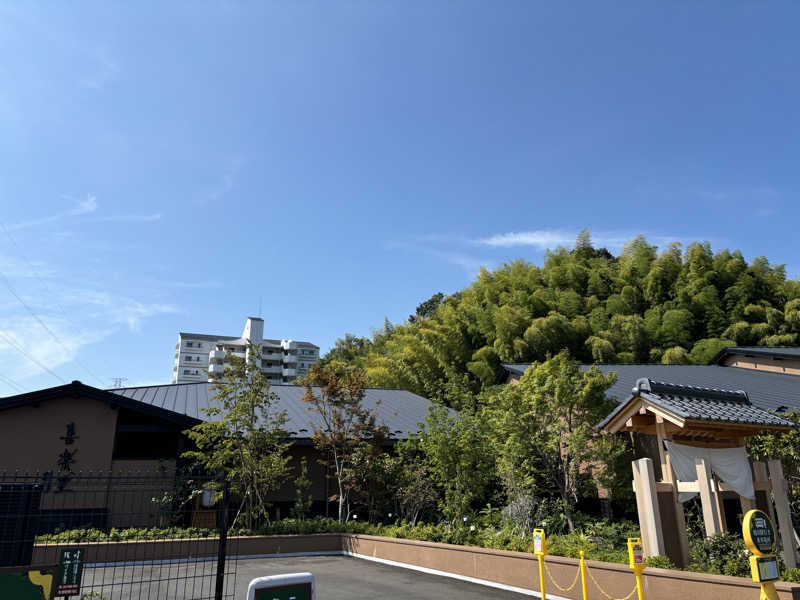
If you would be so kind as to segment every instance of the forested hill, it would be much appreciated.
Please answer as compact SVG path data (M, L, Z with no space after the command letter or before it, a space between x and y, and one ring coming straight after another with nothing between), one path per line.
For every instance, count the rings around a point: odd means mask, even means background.
M482 269L475 282L452 296L437 295L420 305L404 324L386 324L371 339L345 335L325 357L325 362L344 361L365 368L371 385L404 388L431 398L452 400L497 382L501 372L500 362L532 362L567 348L573 357L584 362L611 363L706 363L725 345L796 345L800 332L800 281L786 279L784 265L772 265L763 256L748 264L739 251L722 250L714 253L708 243L693 243L684 250L677 242L661 253L641 236L627 243L618 258L604 249L594 249L587 230L579 236L573 249L549 250L542 268L519 259L492 271Z

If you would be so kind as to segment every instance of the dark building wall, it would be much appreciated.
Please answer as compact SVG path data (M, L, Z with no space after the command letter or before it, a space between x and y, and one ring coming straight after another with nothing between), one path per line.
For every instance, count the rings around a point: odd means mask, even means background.
M37 406L24 406L0 411L0 471L48 472L58 473L60 457L73 461L68 465L73 471L92 472L110 471L118 410L103 402L88 398L65 397L48 400ZM74 441L69 445L66 441L68 424L74 424Z

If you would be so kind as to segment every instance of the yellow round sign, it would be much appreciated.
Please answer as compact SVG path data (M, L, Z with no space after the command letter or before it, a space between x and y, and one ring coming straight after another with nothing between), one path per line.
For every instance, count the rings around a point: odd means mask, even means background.
M751 552L758 556L768 556L774 553L776 541L776 535L775 528L767 514L759 510L749 510L744 518L742 528L745 543Z

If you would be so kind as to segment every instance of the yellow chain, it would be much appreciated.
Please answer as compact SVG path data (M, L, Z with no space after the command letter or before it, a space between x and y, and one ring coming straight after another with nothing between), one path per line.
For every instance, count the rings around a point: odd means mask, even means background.
M632 591L623 598L615 598L607 593L603 590L598 582L594 577L589 569L587 564L587 572L590 578L594 583L603 596L609 600L629 600L636 592L638 588L635 583Z
M544 567L545 565L545 570L550 580L560 591L564 592L568 592L572 590L576 585L579 579L580 573L580 567L578 567L575 578L570 586L565 588L558 584L553 577L551 572L545 560Z

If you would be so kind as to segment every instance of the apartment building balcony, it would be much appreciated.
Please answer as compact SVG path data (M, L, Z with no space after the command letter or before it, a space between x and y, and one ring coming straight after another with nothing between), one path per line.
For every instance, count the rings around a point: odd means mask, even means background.
M224 368L225 368L223 364L211 364L208 368L208 373L211 375L222 375L224 372Z
M282 371L282 375L285 377L296 377L297 375L297 369L291 368L283 368Z
M209 352L209 361L224 361L226 355L225 351L221 350L213 350Z
M291 354L290 354L283 355L282 360L285 363L296 363L298 358L296 355Z
M264 365L260 368L264 373L271 374L276 374L281 375L283 370L281 365Z

